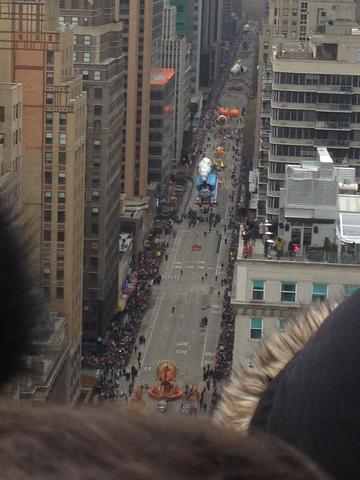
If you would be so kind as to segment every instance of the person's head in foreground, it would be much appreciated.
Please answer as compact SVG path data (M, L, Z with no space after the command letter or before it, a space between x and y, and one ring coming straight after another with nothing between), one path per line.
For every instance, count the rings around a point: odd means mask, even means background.
M138 413L121 414L117 411L99 408L94 410L31 408L3 405L0 409L0 464L2 480L189 480L303 480L324 480L329 479L300 454L274 438L260 437L245 437L232 430L219 427L194 419L169 420L158 416L144 416Z

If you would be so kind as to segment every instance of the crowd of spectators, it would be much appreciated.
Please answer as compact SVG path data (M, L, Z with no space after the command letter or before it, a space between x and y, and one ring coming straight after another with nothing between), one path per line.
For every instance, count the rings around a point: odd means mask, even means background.
M133 380L134 368L128 373L127 368L131 354L134 349L143 317L149 305L153 286L153 280L159 279L159 272L161 261L165 253L167 243L158 241L152 239L145 242L144 248L139 254L137 260L137 285L128 299L124 316L120 318L116 316L101 342L96 352L84 352L82 361L84 367L101 369L102 373L98 381L96 389L102 399L108 399L117 398L119 379L123 375L128 380Z

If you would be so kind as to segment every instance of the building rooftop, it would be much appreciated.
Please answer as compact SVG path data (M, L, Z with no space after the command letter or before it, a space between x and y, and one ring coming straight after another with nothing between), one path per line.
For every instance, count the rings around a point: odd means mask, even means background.
M167 68L155 67L151 69L151 85L165 85L173 78L175 74L175 70L170 68Z

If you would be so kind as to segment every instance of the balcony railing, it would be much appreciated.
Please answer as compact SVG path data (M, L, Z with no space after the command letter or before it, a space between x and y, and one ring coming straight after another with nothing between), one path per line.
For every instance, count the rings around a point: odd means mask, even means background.
M338 85L318 85L318 91L326 92L325 91L344 93L352 93L353 89L353 87L352 86Z
M350 140L348 139L314 139L314 144L315 146L332 147L349 147L350 145Z
M351 128L351 122L346 122L326 121L316 121L316 128L320 128L339 129L346 129L350 130Z
M352 109L352 105L347 103L322 103L318 102L316 105L316 109L319 110L343 110L348 111Z

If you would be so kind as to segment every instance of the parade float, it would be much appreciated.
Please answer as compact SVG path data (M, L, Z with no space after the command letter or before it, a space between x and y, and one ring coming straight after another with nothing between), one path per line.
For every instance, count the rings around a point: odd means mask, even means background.
M195 178L195 193L196 197L195 200L198 205L217 205L218 181L218 175L214 165L212 161L208 158L204 157L200 162L198 166L198 173Z
M175 363L171 360L163 360L158 362L156 370L157 379L160 385L155 385L150 388L148 392L149 396L154 399L159 400L163 399L170 400L176 400L182 397L183 392L180 388L175 382L176 377L177 373L177 367Z

